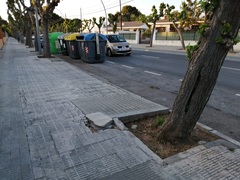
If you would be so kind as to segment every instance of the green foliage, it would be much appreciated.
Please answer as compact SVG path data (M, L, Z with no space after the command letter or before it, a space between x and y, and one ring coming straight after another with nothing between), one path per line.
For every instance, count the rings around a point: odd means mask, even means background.
M219 0L200 0L199 3L202 9L206 12L213 11L217 8L219 4Z
M240 37L236 37L233 41L234 46L235 45L240 42Z
M230 43L233 45L238 43L239 42L239 38L233 38L233 36L232 27L230 23L226 22L227 23L224 23L220 31L220 35L217 37L216 42L217 43L223 44Z
M229 35L230 34L232 30L232 25L231 27L230 23L224 23L222 28L221 31L221 35Z
M165 121L165 118L161 116L158 116L156 120L156 122L155 126L158 127L163 125Z
M193 52L195 52L199 47L199 45L197 44L195 45L189 45L186 47L187 59L190 61L192 57Z
M128 5L125 6L124 5L121 11L123 20L124 21L135 21L142 13L135 7Z
M113 27L113 32L115 33L117 29L117 25L119 14L119 12L115 13L117 14L113 14L109 13L108 16L108 21Z
M151 29L148 29L144 31L142 35L144 37L150 38L151 36Z
M204 23L200 25L198 31L197 32L202 35L204 35L205 31L206 33L206 28L210 27L209 26L208 24Z
M235 150L235 148L228 148L229 151L234 152Z

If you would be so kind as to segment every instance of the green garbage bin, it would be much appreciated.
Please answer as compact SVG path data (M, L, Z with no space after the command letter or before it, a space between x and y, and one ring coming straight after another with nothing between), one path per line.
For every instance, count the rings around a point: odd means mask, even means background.
M59 44L60 42L60 47L62 55L63 55L67 56L68 54L67 47L65 39L64 39L67 34L68 36L68 33L63 33L65 34L60 34L62 35L58 36Z
M61 32L53 32L49 34L50 46L50 53L53 54L57 54L61 53L61 49L60 44L58 40L58 36L64 33Z
M101 63L105 61L105 57L106 53L105 52L105 48L107 41L106 36L102 34L96 33L90 33L88 34L83 34L81 35L76 37L76 41L78 42L79 55L84 62L91 63Z
M64 37L65 42L66 40L67 51L70 57L74 59L80 59L78 48L78 44L76 40L76 36L78 36L81 34L77 33L72 33L74 34L69 34Z

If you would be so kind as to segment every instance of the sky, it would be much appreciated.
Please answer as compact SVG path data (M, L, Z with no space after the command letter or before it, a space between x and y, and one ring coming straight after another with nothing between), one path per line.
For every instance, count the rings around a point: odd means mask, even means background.
M122 7L126 5L130 5L135 7L142 13L146 15L152 14L151 13L151 9L153 5L155 5L157 9L162 1L171 5L175 5L176 9L179 9L182 0L148 0L61 0L59 4L55 9L54 12L63 18L73 19L74 18L91 19L95 16L97 19L101 16L105 17L105 13L103 5L105 6L106 12L107 14L111 13L115 14L118 11L120 11L120 1ZM7 20L7 11L6 0L0 0L0 16L5 20ZM25 0L25 2L29 2L29 0Z

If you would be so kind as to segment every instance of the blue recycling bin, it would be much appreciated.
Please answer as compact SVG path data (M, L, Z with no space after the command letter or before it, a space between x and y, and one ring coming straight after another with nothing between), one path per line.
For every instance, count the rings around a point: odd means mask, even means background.
M79 36L76 37L76 41L78 42L78 49L79 55L82 61L89 63L103 63L105 60L105 54L106 56L105 50L107 39L105 35L97 33L90 33L86 34L83 34Z

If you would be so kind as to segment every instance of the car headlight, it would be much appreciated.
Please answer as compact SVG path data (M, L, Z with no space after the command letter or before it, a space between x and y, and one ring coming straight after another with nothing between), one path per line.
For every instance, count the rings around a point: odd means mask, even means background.
M113 46L113 49L118 49L118 47L117 46Z

